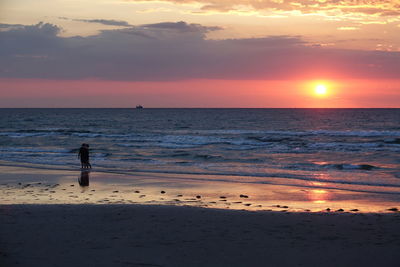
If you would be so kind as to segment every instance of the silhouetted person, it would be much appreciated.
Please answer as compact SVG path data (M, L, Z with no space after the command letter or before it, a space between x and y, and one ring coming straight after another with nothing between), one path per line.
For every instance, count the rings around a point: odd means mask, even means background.
M79 151L78 158L80 158L81 162L81 168L91 168L91 164L89 162L89 145L84 143L83 143L80 148Z
M84 186L89 186L89 175L90 171L88 170L83 170L82 169L81 174L78 180L79 185L83 187Z

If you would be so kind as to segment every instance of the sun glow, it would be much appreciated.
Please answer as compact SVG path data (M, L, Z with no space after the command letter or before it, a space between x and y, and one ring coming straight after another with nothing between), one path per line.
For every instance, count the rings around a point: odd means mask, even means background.
M316 95L322 96L327 94L327 87L323 84L319 84L315 86L314 91Z

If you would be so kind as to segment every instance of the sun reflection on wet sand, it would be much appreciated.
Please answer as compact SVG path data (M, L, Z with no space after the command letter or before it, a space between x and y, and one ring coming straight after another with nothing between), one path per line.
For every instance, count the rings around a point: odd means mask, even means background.
M308 193L309 200L313 202L314 203L318 204L322 204L326 203L329 199L329 195L330 195L328 191L327 190L315 189L314 190L310 190Z

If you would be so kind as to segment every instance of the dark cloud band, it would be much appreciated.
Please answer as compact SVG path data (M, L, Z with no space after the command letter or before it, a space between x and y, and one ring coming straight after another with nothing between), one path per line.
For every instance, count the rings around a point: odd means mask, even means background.
M129 22L117 20L101 19L73 19L65 17L59 17L59 19L69 20L82 22L91 23L95 23L112 26L133 26L128 23Z
M213 40L205 39L205 33L219 28L181 22L166 22L164 23L150 24L113 30L103 30L99 34L85 37L59 37L59 26L46 23L40 23L35 25L7 27L0 34L0 77L9 78L76 79L92 78L114 80L149 81L195 79L283 79L324 77L329 78L373 78L377 79L400 78L400 52L362 51L326 48L310 45L299 36L270 36L263 38Z

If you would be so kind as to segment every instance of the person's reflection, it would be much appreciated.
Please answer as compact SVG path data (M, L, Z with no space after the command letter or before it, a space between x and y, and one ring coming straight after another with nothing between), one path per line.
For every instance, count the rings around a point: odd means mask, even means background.
M88 186L89 186L89 175L90 171L88 170L82 170L81 173L80 177L78 179L79 185L83 187Z

